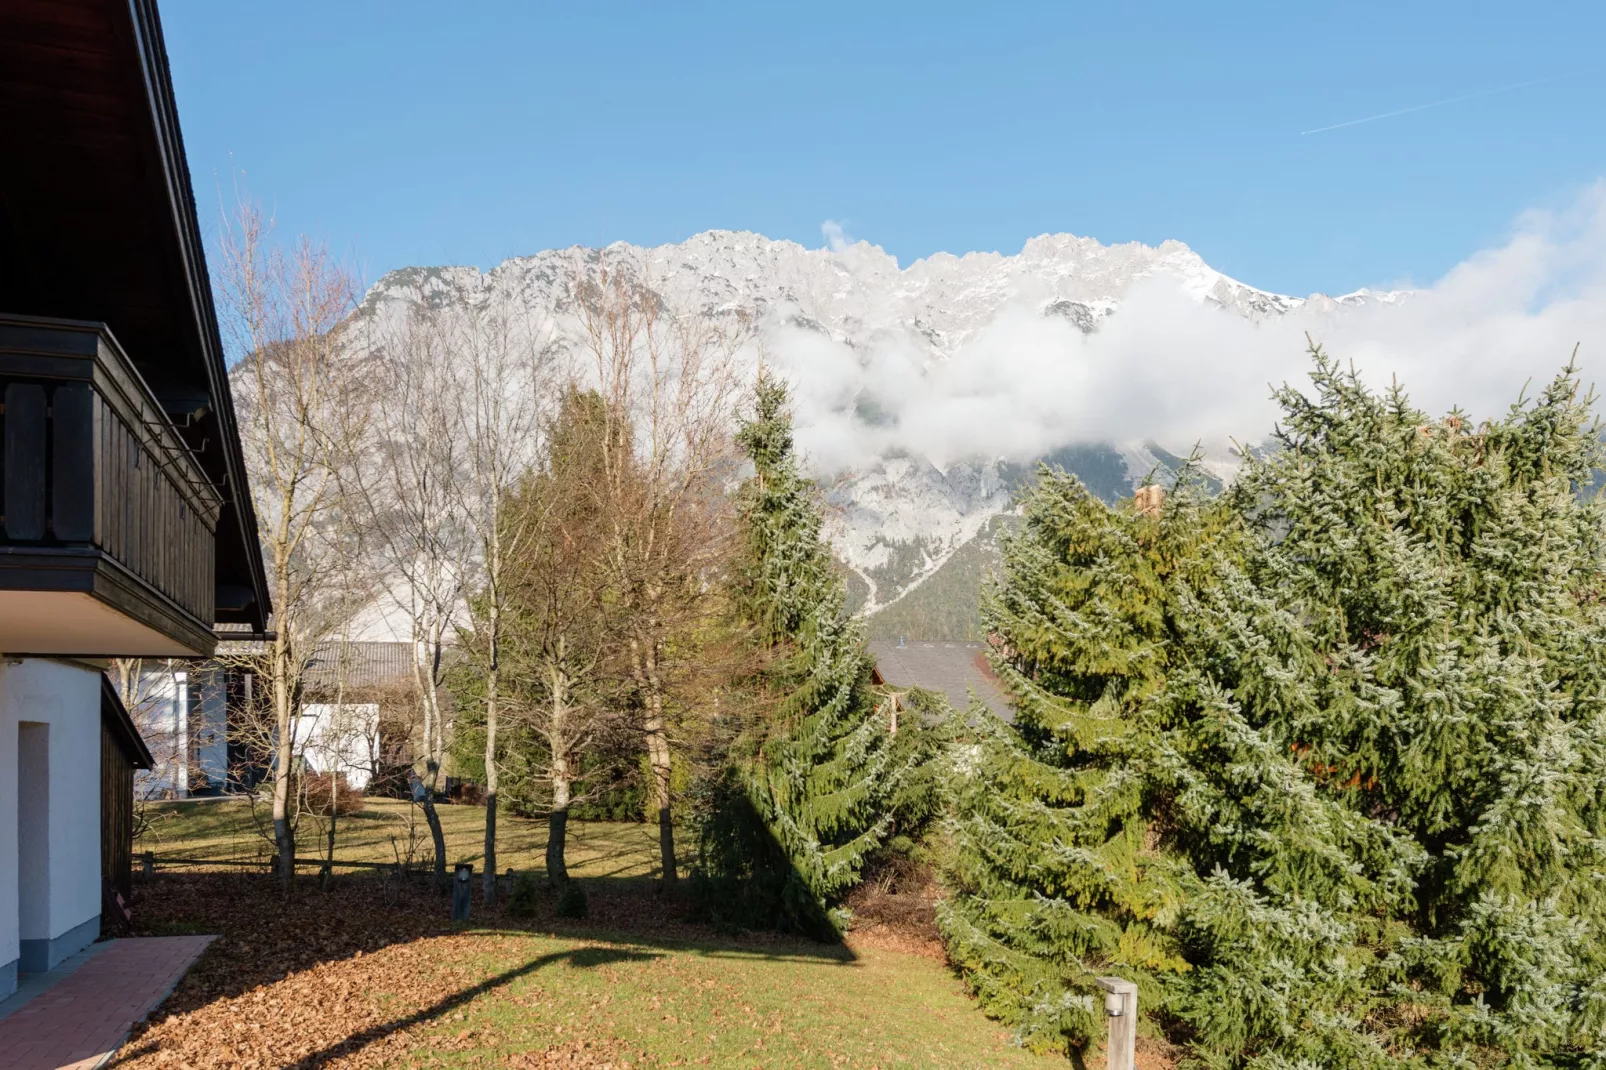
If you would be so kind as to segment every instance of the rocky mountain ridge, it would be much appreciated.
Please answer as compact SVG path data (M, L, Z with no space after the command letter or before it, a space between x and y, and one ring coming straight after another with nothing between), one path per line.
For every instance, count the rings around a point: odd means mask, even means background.
M1065 321L1084 334L1096 333L1134 287L1154 278L1170 280L1195 302L1256 322L1308 306L1315 311L1401 299L1398 292L1360 291L1342 296L1297 298L1260 290L1217 272L1182 242L1108 244L1067 234L1034 237L1017 253L936 254L903 267L884 250L864 242L817 250L747 232L708 231L680 243L645 248L618 242L602 250L573 248L508 259L485 273L473 267L408 268L386 274L368 293L362 311L380 320L413 306L470 308L513 315L535 325L557 349L578 353L584 345L576 310L576 286L603 261L656 295L678 314L740 319L769 347L796 354L792 368L813 376L818 359L805 343L812 339L866 368L878 354L894 353L905 376L926 376L950 361L1007 310ZM828 533L849 571L858 607L869 613L891 605L931 576L1011 504L1015 488L1032 470L1034 457L968 456L941 464L894 445L871 457L820 472L830 506ZM1075 428L1052 458L1108 497L1120 496L1152 471L1164 479L1190 446L1176 443L1177 453L1150 442L1079 442ZM847 385L836 395L815 385L813 403L800 407L800 435L807 439L810 418L873 426L881 419L872 392ZM1217 478L1230 478L1236 464L1229 452L1207 452L1206 466Z

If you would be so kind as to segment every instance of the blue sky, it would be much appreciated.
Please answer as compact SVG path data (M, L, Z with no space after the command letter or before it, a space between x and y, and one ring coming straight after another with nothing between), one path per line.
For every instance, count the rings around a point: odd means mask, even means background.
M161 9L201 218L211 221L236 169L288 232L309 232L354 255L366 279L407 264L479 264L568 244L666 243L709 228L748 229L818 247L826 219L908 261L938 251L1017 250L1030 235L1061 230L1111 241L1183 239L1217 268L1254 285L1295 294L1431 281L1478 250L1501 243L1525 209L1564 206L1606 174L1606 77L1597 72L1606 4L917 4L465 3L164 0ZM1313 135L1301 131L1537 79L1540 83Z

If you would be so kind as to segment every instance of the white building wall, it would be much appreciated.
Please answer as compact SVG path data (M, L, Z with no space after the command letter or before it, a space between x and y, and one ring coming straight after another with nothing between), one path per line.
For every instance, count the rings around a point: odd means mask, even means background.
M188 717L185 674L163 666L155 669L145 668L140 672L133 701L129 705L129 711L152 755L152 769L135 771L135 794L141 798L185 797L188 792L187 765L179 760L187 745L185 737Z
M379 705L375 703L353 704L306 704L302 708L295 727L295 749L307 767L317 773L344 773L349 787L356 791L364 791L372 777L378 754Z
M204 787L213 791L222 790L227 783L228 767L227 742L227 699L225 673L220 669L209 668L190 672L190 728L192 739L191 792Z
M227 722L224 672L210 667L194 668L192 663L177 661L141 671L136 699L130 711L153 757L153 769L136 771L135 794L143 798L189 797L193 792L220 790L227 779Z
M0 997L13 989L17 970L49 969L98 936L101 899L100 821L100 672L93 667L66 661L0 658ZM36 828L31 817L42 803L47 804L39 824L44 838L19 836L19 824ZM31 864L26 883L22 876L24 855ZM23 745L38 748L38 754L18 754Z

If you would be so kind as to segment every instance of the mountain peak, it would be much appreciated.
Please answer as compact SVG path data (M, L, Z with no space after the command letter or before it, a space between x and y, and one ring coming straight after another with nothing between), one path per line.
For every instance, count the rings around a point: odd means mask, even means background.
M399 316L407 307L460 305L502 312L541 324L558 348L579 352L585 345L574 307L575 285L601 258L650 287L681 315L723 315L735 310L769 334L774 353L788 352L812 391L800 409L799 433L835 456L814 456L821 473L832 475L830 535L873 610L915 588L1010 503L1013 485L1027 467L996 457L918 457L903 448L883 402L917 395L919 377L935 374L1003 315L1036 315L1052 323L1039 343L1073 349L1075 335L1057 333L1060 322L1090 335L1119 313L1134 287L1169 278L1194 302L1255 321L1280 316L1308 303L1319 312L1401 299L1401 294L1360 291L1338 297L1297 298L1263 291L1222 274L1182 241L1106 243L1065 232L1033 236L1016 252L936 253L902 266L884 248L829 232L835 247L814 248L748 231L712 230L649 248L618 241L601 250L574 247L510 259L483 273L467 267L408 268L386 274L367 296L365 313ZM1063 449L1054 456L1103 492L1116 495L1171 456L1150 443L1111 443ZM1219 474L1230 475L1231 459L1216 458ZM1076 428L1064 428L1065 442L1077 442Z

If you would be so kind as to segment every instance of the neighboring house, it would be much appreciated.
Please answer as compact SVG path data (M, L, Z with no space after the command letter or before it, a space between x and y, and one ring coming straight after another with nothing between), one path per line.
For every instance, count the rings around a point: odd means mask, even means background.
M314 773L344 775L346 785L358 792L365 791L380 761L380 706L376 703L320 704L303 704L295 726L295 750L307 770Z
M292 752L296 764L319 773L345 773L349 787L364 791L375 776L396 772L410 753L404 725L410 725L416 649L412 643L332 640L317 642L300 678L301 703L293 728ZM268 684L251 667L267 648L261 641L227 640L217 659L189 669L190 705L174 704L172 720L186 712L193 718L198 694L203 718L201 728L190 727L189 736L200 745L189 753L190 792L195 793L197 775L211 788L215 757L221 753L224 775L219 783L223 792L253 792L269 775L272 763L271 714L264 707ZM148 781L160 791L174 782L154 775ZM166 725L165 708L158 704L156 722ZM160 734L148 730L147 739Z
M228 621L262 634L269 609L256 529L157 14L152 0L56 0L0 3L0 447L0 997L13 990L18 972L47 970L97 937L109 886L126 885L134 771L151 757L103 674L110 658L203 658L213 654L215 624Z
M254 653L261 644L231 643L235 656L206 661L145 661L138 666L129 706L153 755L153 768L136 776L136 796L143 798L184 798L252 790L266 774L262 756L247 741L259 737L242 714L258 699L261 682L240 653ZM411 643L330 641L317 644L302 677L303 698L292 750L315 772L343 772L354 789L365 787L380 759L380 708L412 685Z
M228 779L227 721L225 672L218 666L189 661L171 660L139 663L131 691L131 715L153 757L151 767L135 775L135 797L149 799L182 798L223 793Z
M303 674L302 690L310 698L321 701L358 696L360 701L376 701L372 696L413 687L417 648L411 643L328 640L317 644Z
M361 792L386 763L381 734L381 709L412 686L416 653L414 644L395 642L355 642L334 640L318 643L308 664L302 680L303 702L296 727L296 750L306 767L317 773L344 773L348 787Z
M918 688L943 695L955 709L963 711L970 706L972 694L996 715L1007 722L1014 718L1008 699L986 659L985 645L980 643L910 640L871 640L869 650L875 663L875 682L896 691Z

